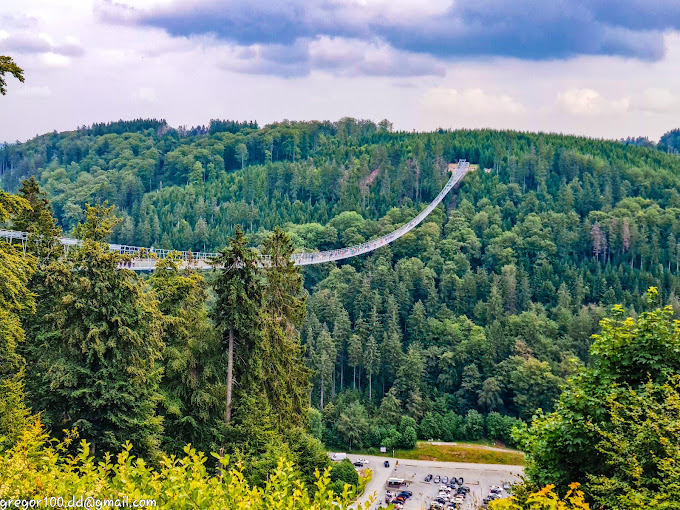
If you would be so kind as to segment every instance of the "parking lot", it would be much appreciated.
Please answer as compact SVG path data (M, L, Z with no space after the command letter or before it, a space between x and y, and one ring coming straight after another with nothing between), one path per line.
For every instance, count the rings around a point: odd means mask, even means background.
M367 501L370 494L376 493L377 500L370 506L371 510L376 510L380 505L385 506L386 483L389 478L404 479L405 485L401 490L409 490L414 494L404 503L403 510L412 510L429 509L433 500L437 498L441 483L434 483L434 477L441 476L463 478L465 486L469 487L470 491L460 509L464 510L481 509L483 499L488 496L491 486L503 486L504 482L512 483L518 481L523 471L522 466L478 464L398 459L373 456L349 455L350 460L354 461L361 457L369 461L368 466L373 472L373 478L369 483L363 496L359 499L359 503ZM424 481L428 474L434 475L430 482ZM384 467L384 460L390 461L390 468ZM394 494L398 493L399 489L391 489ZM508 496L504 490L502 496Z

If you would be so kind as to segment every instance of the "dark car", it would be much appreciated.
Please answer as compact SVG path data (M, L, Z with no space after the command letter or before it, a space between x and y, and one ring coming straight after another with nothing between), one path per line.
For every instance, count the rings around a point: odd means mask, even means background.
M455 476L451 476L450 481L451 485L456 485L458 482L457 478Z
M353 462L354 466L359 467L363 467L363 463L359 461Z
M433 476L434 475L429 474L425 477L424 481L426 482L430 482L432 480Z
M402 497L408 498L412 496L412 492L410 491L403 491L398 494L398 497Z
M389 468L390 466L389 461L385 460L384 463L384 467Z

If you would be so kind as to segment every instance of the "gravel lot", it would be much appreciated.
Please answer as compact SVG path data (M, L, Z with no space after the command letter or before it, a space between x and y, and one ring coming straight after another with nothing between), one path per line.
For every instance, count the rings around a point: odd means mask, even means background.
M368 500L368 496L375 493L377 498L370 508L376 510L385 501L386 483L388 478L402 478L409 484L405 489L413 492L413 496L407 500L402 510L413 510L428 509L432 500L436 498L440 484L423 481L427 474L460 478L464 477L464 484L471 489L466 499L463 509L468 510L480 508L483 498L488 495L490 486L495 485L502 486L503 482L514 482L519 480L518 475L522 474L523 466L497 465L464 463L429 461L360 455L347 455L352 462L362 457L369 461L368 466L373 472L373 477L359 503L363 503ZM384 460L390 461L390 468L384 468Z

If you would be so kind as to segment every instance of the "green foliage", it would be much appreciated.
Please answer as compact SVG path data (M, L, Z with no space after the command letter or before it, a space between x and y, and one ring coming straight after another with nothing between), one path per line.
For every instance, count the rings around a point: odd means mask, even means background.
M13 225L16 230L30 233L27 243L27 249L36 256L40 264L46 264L63 253L63 246L58 241L61 231L56 224L51 205L46 197L46 192L42 191L36 179L32 176L30 179L22 181L22 186L19 191L19 195L28 202L30 208L22 208L13 219Z
M302 508L312 510L332 510L349 508L350 500L356 493L352 487L345 485L340 493L334 493L330 468L316 472L312 484L303 483L293 464L282 460L277 461L261 487L252 486L246 481L242 467L229 463L229 457L221 458L216 454L212 460L189 446L185 447L183 456L161 456L158 468L152 467L142 459L131 455L132 445L127 442L117 456L107 453L102 460L94 459L88 442L80 441L76 455L66 455L67 450L73 447L73 437L67 437L64 442L50 441L38 422L24 430L17 445L0 457L0 470L3 474L0 484L0 499L40 499L55 497L70 501L73 496L87 498L121 500L129 497L130 504L139 499L155 499L154 507L163 509L218 508L263 510L273 508ZM211 475L210 467L215 461L220 468L218 475Z
M408 134L349 118L337 122L279 123L260 128L256 124L215 121L207 127L173 130L164 121L143 119L43 135L23 144L0 146L0 181L5 189L17 189L23 176L35 176L45 189L60 227L71 234L84 217L84 203L116 203L121 217L109 238L115 242L179 249L216 250L236 238L244 257L266 252L284 262L256 268L233 258L224 271L206 278L212 282L203 307L187 303L186 316L158 299L167 353L161 363L167 378L159 408L174 436L195 433L209 421L192 423L218 400L226 411L226 388L233 388L234 414L228 431L207 430L199 436L212 446L223 436L225 449L239 456L257 483L263 483L281 455L292 458L306 450L316 460L315 439L307 431L307 404L323 409L321 428L315 421L314 435L333 446L401 443L407 427L396 428L405 415L414 431L452 441L465 438L467 411L487 414L486 436L509 442L507 431L518 417L545 423L566 380L575 373L591 390L575 393L567 386L575 427L553 432L565 445L561 491L581 473L567 462L599 463L589 431L582 429L583 416L602 424L608 387L601 381L663 384L678 360L657 339L674 335L640 316L642 327L634 333L650 356L642 359L621 318L613 316L610 335L620 343L615 353L591 344L606 310L618 301L627 316L652 309L644 290L657 286L656 302L669 302L674 314L680 313L680 193L680 160L672 154L622 143L552 135L483 130ZM293 268L286 261L293 250L334 249L387 234L414 218L447 181L447 165L461 157L495 172L473 171L422 226L372 254L340 265ZM44 289L74 276L57 264L47 274L41 262L28 287L38 295L36 316L49 317L61 294ZM25 321L28 341L20 350L32 368L53 339L38 321ZM34 206L25 223L50 232L53 226L38 187L31 184L26 195ZM34 404L43 384L27 377L27 398ZM355 424L337 427L341 416L360 415L358 431ZM101 240L110 226L101 224L88 234ZM599 369L599 379L581 372ZM606 368L608 358L622 373ZM173 448L178 449L185 438L177 436ZM190 397L200 401L191 412ZM274 228L282 225L290 238Z
M407 426L401 435L400 442L398 446L405 449L412 449L416 447L417 443L417 436L416 429L412 426Z
M478 440L482 438L484 433L484 417L476 410L473 409L468 411L465 417L463 428L464 433L467 439L474 440Z
M213 285L217 299L211 315L221 339L222 351L227 357L227 371L225 413L225 424L229 426L232 416L232 404L234 380L239 380L247 373L246 364L234 363L234 357L244 360L253 360L252 356L261 334L262 283L253 250L248 247L246 237L238 227L228 246L213 263L222 267Z
M144 292L144 285L133 272L117 268L123 257L101 242L115 223L111 207L97 206L86 209L86 222L77 228L83 236L83 245L70 252L66 261L54 261L44 270L49 276L39 290L38 297L44 315L32 318L30 346L32 370L28 373L34 410L45 410L45 416L56 429L78 427L83 437L90 440L93 450L98 452L121 447L127 440L134 440L140 451L151 458L157 456L162 418L156 414L162 368L159 362L164 350L161 315L156 300Z
M23 69L19 68L13 60L8 56L0 56L0 94L6 95L6 81L4 75L8 73L13 76L18 80L23 83L24 82Z
M201 275L192 270L180 271L180 261L173 256L157 261L156 269L148 280L162 315L164 337L166 346L163 358L164 374L159 388L163 397L160 407L164 420L163 448L167 451L179 455L187 442L202 452L216 451L222 443L221 415L224 390L219 341L208 320L208 311L206 306L207 284Z
M332 464L331 474L330 472L332 485L331 486L335 494L342 494L346 485L353 487L358 487L359 483L359 476L351 461L344 459L340 462Z
M363 445L363 441L368 432L368 422L365 408L360 403L354 402L349 405L346 411L340 414L337 424L337 429L342 440L348 444L350 448L361 448Z
M677 493L677 433L680 416L678 409L677 357L680 328L669 307L641 313L638 319L623 319L621 307L613 308L613 316L602 321L602 332L597 336L592 350L595 360L593 367L582 369L569 380L554 413L537 417L529 429L517 429L516 434L528 456L527 474L532 484L539 485L551 483L563 488L573 481L582 481L589 497L609 508L671 508L678 503L674 498ZM650 300L656 296L655 288L649 291Z
M579 483L572 483L564 498L562 498L554 492L554 485L548 485L542 489L528 494L522 494L521 497L514 496L493 501L489 504L489 510L590 510L590 505L586 502L583 491L579 489Z

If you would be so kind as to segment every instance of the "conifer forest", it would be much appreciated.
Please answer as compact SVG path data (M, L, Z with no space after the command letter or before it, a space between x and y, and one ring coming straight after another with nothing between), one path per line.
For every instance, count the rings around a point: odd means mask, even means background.
M349 462L331 463L327 451L377 452L379 448L413 450L419 441L492 442L521 450L526 456L524 479L510 498L493 503L491 508L679 509L680 503L680 130L667 133L659 144L631 139L618 141L553 134L494 130L397 131L390 123L345 118L335 121L261 124L213 119L207 126L172 127L163 120L143 119L89 125L0 146L0 228L29 233L25 245L0 239L0 498L50 495L78 489L94 493L156 495L161 508L346 508L366 483ZM386 235L415 218L448 182L452 163L467 159L473 167L418 228L371 253L331 263L295 267L291 254L346 248ZM132 256L109 250L109 243L183 251L219 253L210 271L191 269L176 255L159 260L153 273L120 268ZM82 239L82 245L65 248L59 237ZM271 257L269 266L256 263L260 255Z

